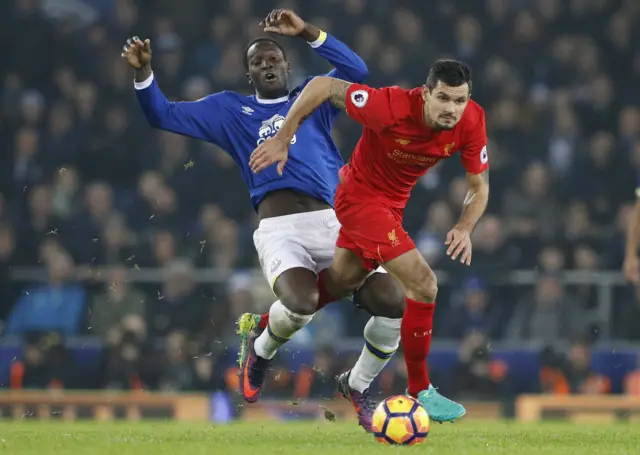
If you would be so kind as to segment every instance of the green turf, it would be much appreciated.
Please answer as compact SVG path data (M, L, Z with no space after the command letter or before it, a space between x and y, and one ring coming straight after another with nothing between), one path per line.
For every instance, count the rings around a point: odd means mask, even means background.
M425 452L439 455L488 454L522 454L569 455L640 454L640 428L633 424L590 426L561 423L548 423L537 425L525 425L513 423L468 421L432 427L428 440L423 445L411 447L388 447L380 445L351 422L329 423L275 423L261 424L239 423L227 425L189 424L168 422L156 423L121 423L9 422L0 422L0 454L22 455L29 454L100 455L197 455L201 454L258 455L368 455L398 451Z

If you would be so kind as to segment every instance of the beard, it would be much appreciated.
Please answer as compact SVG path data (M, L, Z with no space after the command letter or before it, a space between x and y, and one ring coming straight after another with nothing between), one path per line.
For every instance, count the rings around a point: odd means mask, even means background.
M457 124L457 122L451 124L447 124L440 121L436 121L435 124L435 129L440 130L450 130L454 129Z

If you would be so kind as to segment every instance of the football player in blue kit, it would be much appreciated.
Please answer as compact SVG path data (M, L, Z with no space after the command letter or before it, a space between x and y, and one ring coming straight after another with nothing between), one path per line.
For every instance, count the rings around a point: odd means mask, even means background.
M275 166L255 175L249 167L249 156L257 146L275 135L296 98L312 77L293 89L289 88L290 65L283 48L276 42L267 38L256 39L247 46L245 56L248 82L253 86L256 95L246 96L229 90L216 93L194 102L169 102L161 90L151 68L151 42L134 37L127 40L122 56L135 71L135 86L137 98L146 118L152 127L213 143L225 150L235 161L250 192L250 200L261 221L254 235L254 242L264 274L278 299L270 308L268 316L246 314L239 320L239 331L243 340L240 359L241 373L240 389L248 403L259 399L267 369L278 348L312 320L314 313L324 305L352 293L356 304L373 315L364 328L365 345L354 367L338 378L338 387L343 396L351 400L362 426L369 432L375 405L368 388L399 346L400 324L404 306L404 294L398 283L381 269L371 275L360 289L349 289L346 284L335 282L324 272L331 264L340 226L333 209L335 191L338 184L338 172L344 162L331 136L331 127L340 110L327 102L307 119L292 139L287 171L281 176ZM362 59L336 38L305 22L292 11L280 9L271 12L263 22L264 31L287 36L298 36L306 40L312 49L334 67L329 76L353 82L362 82L369 72Z

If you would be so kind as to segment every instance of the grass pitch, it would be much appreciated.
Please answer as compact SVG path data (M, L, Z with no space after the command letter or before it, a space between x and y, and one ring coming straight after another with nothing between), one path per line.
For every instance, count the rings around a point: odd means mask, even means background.
M638 454L640 449L640 426L632 424L612 424L588 426L564 423L548 423L532 425L504 422L472 421L433 426L425 444L412 447L392 447L380 445L353 422L317 423L306 422L266 423L236 423L228 425L190 424L170 422L119 423L23 422L0 422L0 454L23 455L39 454L50 455L236 455L371 455L380 453L417 452L441 455L488 454L600 455L605 454Z

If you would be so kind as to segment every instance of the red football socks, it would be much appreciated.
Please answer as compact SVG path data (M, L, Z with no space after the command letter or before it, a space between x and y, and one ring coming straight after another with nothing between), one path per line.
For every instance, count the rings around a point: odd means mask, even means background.
M425 303L406 298L406 306L401 324L401 341L408 373L408 391L411 396L416 397L419 392L427 389L430 384L427 368L426 360L429 353L432 336L433 318L435 306L435 302L431 303Z
M317 308L316 312L325 307L329 303L336 301L337 299L328 292L326 288L326 281L327 277L328 269L324 269L318 273L318 285L319 299Z

